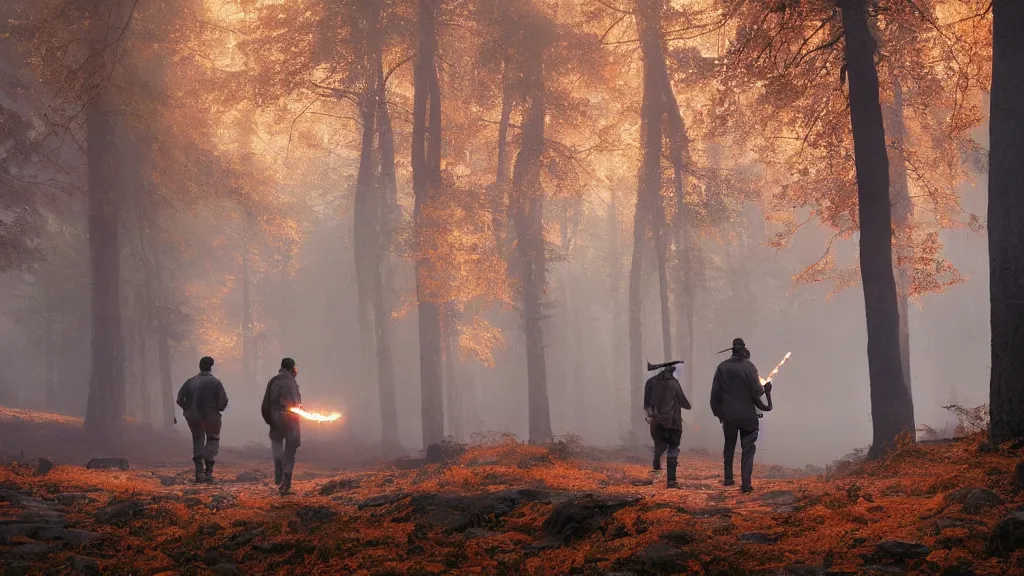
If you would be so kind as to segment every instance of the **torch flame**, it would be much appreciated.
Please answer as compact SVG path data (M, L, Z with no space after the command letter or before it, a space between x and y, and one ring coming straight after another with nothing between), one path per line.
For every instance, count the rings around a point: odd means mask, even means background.
M290 408L290 411L306 419L319 422L331 422L339 419L342 415L337 412L332 413L329 415L325 415L314 412L308 412L297 406Z
M787 352L783 359L779 362L766 378L760 378L760 382L763 386L774 377L782 366L791 356L791 352Z

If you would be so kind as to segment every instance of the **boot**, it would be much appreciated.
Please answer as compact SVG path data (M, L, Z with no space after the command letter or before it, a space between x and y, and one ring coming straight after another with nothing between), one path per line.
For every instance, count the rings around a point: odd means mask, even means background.
M285 473L282 476L282 480L279 487L279 495L284 496L291 493L290 487L291 481L291 474Z
M214 461L205 461L205 468L204 481L208 483L213 483L213 475Z
M676 481L677 458L667 458L667 488L679 488L678 484Z
M195 467L195 482L200 483L204 482L205 478L202 457L194 457L193 460Z
M659 471L661 470L660 461L661 460L660 455L656 455L653 460L653 464L652 469L654 471Z
M283 468L283 462L280 460L274 460L274 477L275 485L280 486L282 482Z

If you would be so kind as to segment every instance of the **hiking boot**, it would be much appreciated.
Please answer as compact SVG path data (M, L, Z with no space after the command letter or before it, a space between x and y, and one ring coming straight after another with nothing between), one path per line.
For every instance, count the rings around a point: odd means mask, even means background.
M279 487L279 493L282 497L291 493L291 474L286 473L282 475L282 481Z
M204 482L209 483L213 483L213 477L214 461L206 461L205 464Z
M677 461L677 458L667 458L667 475L666 479L668 488L678 488L678 485L676 481Z
M753 492L753 487L749 485L745 486L741 486L741 492L747 494Z
M735 484L734 480L732 479L725 479L722 483L723 486L734 486Z
M205 481L205 477L202 458L200 457L193 458L195 469L195 483L201 483Z
M280 460L274 460L274 479L275 485L279 486L282 482L283 468L283 462Z

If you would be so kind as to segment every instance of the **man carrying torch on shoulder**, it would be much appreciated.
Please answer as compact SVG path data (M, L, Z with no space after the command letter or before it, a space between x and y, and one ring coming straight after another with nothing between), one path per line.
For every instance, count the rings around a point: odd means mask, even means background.
M725 442L723 454L724 460L724 485L733 486L733 463L736 443L738 435L742 449L741 462L741 490L746 493L753 491L751 480L759 428L759 409L766 412L772 410L771 381L761 384L756 368L750 360L750 353L741 338L735 338L732 347L721 352L731 351L733 356L719 364L713 379L711 395L711 407L713 414L722 422ZM761 399L762 394L767 399L767 405Z
M301 406L301 397L296 379L298 370L295 361L289 357L281 360L281 370L268 383L262 405L262 414L265 421L270 426L269 435L271 441L275 470L275 482L279 487L279 493L283 496L290 492L292 474L294 468L296 452L301 442L299 415L291 412L291 408Z

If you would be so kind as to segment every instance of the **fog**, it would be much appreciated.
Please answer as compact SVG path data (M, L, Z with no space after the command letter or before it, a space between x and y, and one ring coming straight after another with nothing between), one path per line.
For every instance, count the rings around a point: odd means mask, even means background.
M124 41L130 49L108 88L130 111L115 121L116 142L104 154L117 172L115 262L126 416L159 434L173 412L187 461L187 426L169 399L209 354L230 398L223 419L223 445L270 444L259 406L283 356L296 359L304 408L344 414L338 423L303 423L304 438L379 446L383 427L378 356L380 323L388 324L399 440L409 455L423 448L421 355L416 262L427 258L410 246L418 224L412 103L417 79L398 53L415 44L411 30L393 30L387 68L393 124L394 223L384 247L384 317L360 324L376 289L360 288L362 154L357 106L340 97L304 116L310 96L329 101L325 91L289 87L292 69L265 71L252 57L265 46L252 24L223 2L207 15L218 29L160 31L154 11L137 14L145 26L131 30ZM641 276L643 353L650 362L684 360L679 376L694 408L684 414L683 447L719 453L721 430L708 408L712 375L734 337L743 337L762 376L789 351L793 355L774 380L775 409L761 420L759 460L794 467L825 464L872 442L864 295L859 280L833 294L833 282L803 283L796 276L820 259L835 230L815 216L782 249L771 245L782 228L766 206L779 187L752 152L715 160L719 137L709 126L713 112L698 89L686 93L679 79L679 109L693 121L699 194L685 200L708 217L693 227L690 266L682 274L696 287L685 304L672 295L673 357L663 358L658 271L652 245ZM554 436L573 434L595 446L629 445L636 399L631 397L627 311L640 147L639 90L643 71L633 52L615 51L605 57L620 77L587 76L569 53L551 63L552 105L545 138L573 152L568 166L546 167L541 245L546 273L541 300L547 401ZM25 124L5 124L4 140L31 144L23 155L6 143L0 156L12 166L0 217L8 227L32 207L32 229L21 234L31 253L0 272L0 405L86 416L92 370L96 267L90 237L89 154L79 144L88 135L81 119L47 127L54 110L68 110L67 94L27 58L37 44L18 45L18 35L5 38L0 108ZM461 443L507 432L524 441L530 436L528 366L522 283L514 250L493 239L492 219L512 228L515 218L489 207L504 153L497 148L503 105L499 80L472 71L487 55L469 49L455 26L442 31L442 87L445 215L431 279L448 289L442 335L444 435ZM986 238L966 226L938 226L920 215L921 226L937 229L945 256L967 280L912 302L909 316L913 403L917 424L945 431L956 422L944 405L980 406L987 399L989 363L988 268ZM974 174L952 186L965 213L986 214L984 177ZM857 264L857 233L834 244L838 268ZM528 130L525 103L504 119L504 129ZM684 307L693 317L690 346L678 330ZM793 206L794 220L806 220L812 208ZM728 171L741 175L707 182L699 178ZM387 148L377 136L373 158ZM975 127L974 138L987 134L987 124ZM171 381L160 365L166 351ZM229 26L253 26L234 36ZM557 14L570 23L577 10ZM748 191L744 174L759 182ZM517 135L508 147L527 146Z

